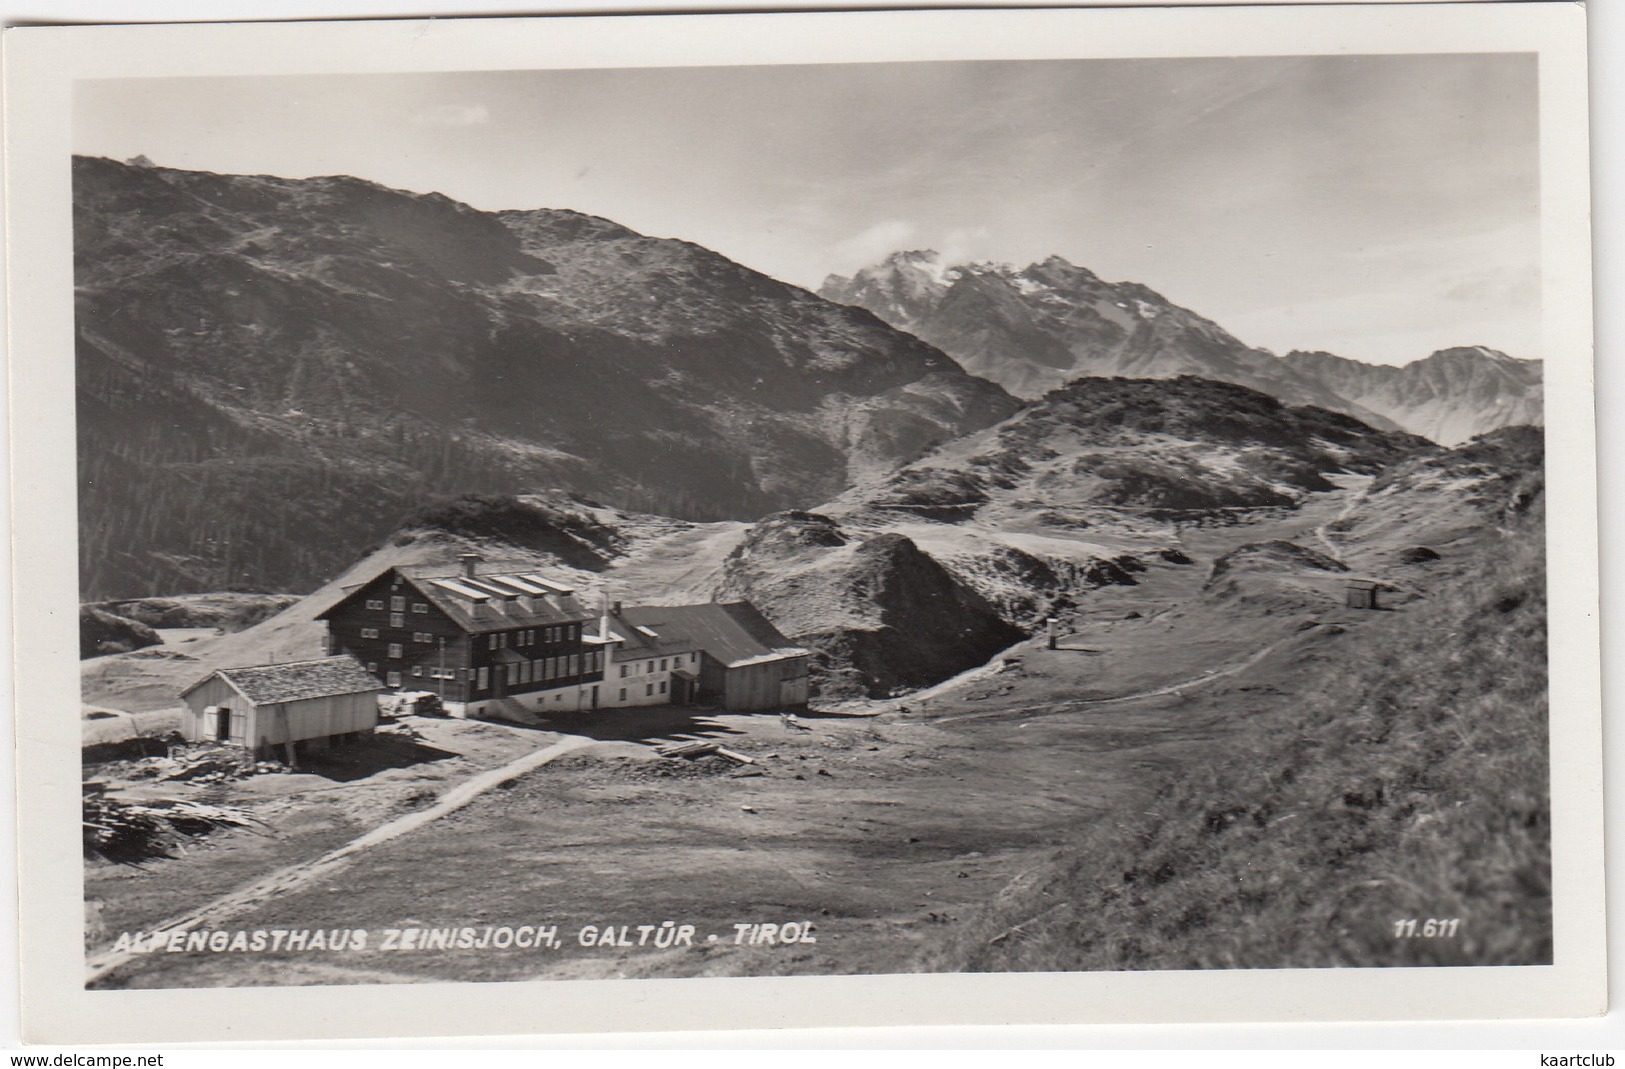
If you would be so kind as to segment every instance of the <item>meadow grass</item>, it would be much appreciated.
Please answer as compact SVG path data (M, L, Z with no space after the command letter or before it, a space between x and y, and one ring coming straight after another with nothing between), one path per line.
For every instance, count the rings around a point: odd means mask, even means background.
M1521 515L1478 568L1424 602L1334 640L1283 701L1216 746L1210 759L1169 779L1147 810L1081 830L1050 865L1023 874L919 964L930 971L1032 971L1550 963L1552 952L1544 539L1538 505ZM1451 937L1422 938L1425 921L1458 919ZM1396 937L1396 922L1416 918L1418 936Z

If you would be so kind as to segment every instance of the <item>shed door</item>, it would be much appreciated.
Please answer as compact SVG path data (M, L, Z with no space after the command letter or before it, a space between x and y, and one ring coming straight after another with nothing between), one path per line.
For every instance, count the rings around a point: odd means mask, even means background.
M227 736L222 737L222 741L237 740L247 745L250 741L247 737L247 710L233 708L230 712L230 723Z

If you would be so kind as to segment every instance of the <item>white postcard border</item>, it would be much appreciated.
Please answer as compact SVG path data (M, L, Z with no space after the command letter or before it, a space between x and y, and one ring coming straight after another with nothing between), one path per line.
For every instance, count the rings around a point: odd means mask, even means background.
M1360 7L896 12L44 28L5 33L16 675L24 1021L27 1040L81 1043L879 1025L1544 1018L1601 1013L1605 1004L1595 468L1591 354L1584 13L1576 4L1513 3ZM79 752L78 689L72 322L68 126L75 78L882 61L931 59L1540 51L1541 67L1552 699L1551 732L1556 964L1544 967L756 978L85 992L81 957L82 877L76 842Z

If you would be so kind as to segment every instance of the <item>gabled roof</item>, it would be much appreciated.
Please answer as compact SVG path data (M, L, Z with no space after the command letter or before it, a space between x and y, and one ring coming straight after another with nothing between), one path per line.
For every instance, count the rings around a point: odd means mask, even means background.
M684 648L698 648L726 666L733 667L791 657L811 655L811 651L794 645L784 636L748 601L677 606L642 606L624 608L621 617L634 626L654 631L662 643L682 643Z
M618 614L612 613L610 617L609 639L619 644L615 659L624 661L647 657L660 657L699 649L699 644L684 633L675 631L665 634L659 633L646 626L640 626L626 615L627 609ZM602 616L586 625L582 635L588 643L602 642Z
M340 656L296 662L220 669L182 691L183 697L216 676L220 677L255 705L272 704L384 690L383 685L352 656Z
M516 562L480 562L470 577L460 564L428 564L397 566L390 569L466 633L476 634L522 628L586 622L592 615L575 596L573 590L530 569L529 565ZM326 618L361 593L358 587L317 618Z

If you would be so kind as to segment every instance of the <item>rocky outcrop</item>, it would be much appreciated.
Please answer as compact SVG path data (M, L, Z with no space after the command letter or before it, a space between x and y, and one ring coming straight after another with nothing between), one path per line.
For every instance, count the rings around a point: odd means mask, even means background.
M134 620L115 615L97 607L87 605L81 606L79 614L81 658L127 652L160 644L161 638L153 629Z
M906 537L892 532L857 541L826 517L794 514L767 518L750 531L729 559L720 598L748 598L792 640L820 651L813 679L820 698L883 697L927 686L984 662L1025 634L1002 617L994 607Z

